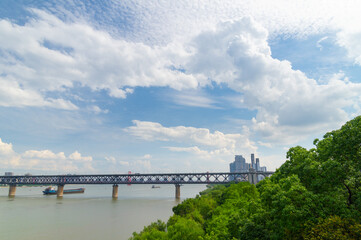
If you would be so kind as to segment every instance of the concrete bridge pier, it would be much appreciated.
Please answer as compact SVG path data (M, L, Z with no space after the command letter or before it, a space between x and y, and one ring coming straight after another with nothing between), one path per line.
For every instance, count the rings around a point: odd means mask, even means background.
M175 184L175 197L176 199L180 199L180 186L182 185L178 184Z
M15 197L16 189L16 185L14 184L10 184L9 187L9 191L8 196L11 197Z
M114 183L112 193L112 197L113 199L117 199L118 197L118 186L119 185L115 184Z
M248 181L252 184L257 184L258 182L258 175L252 167L251 169L249 169L248 177Z
M57 186L57 196L58 198L62 198L63 197L64 185L60 184Z

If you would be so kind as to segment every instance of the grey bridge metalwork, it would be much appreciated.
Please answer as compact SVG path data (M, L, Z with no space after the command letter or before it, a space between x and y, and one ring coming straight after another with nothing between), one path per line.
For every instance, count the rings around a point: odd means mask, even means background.
M112 197L114 198L118 198L118 184L175 184L175 195L176 199L180 199L180 186L184 184L225 184L233 181L238 182L243 181L247 181L255 185L258 181L258 176L261 175L265 177L272 175L274 172L262 172L251 169L247 172L231 173L212 173L208 172L204 173L169 173L147 174L113 174L91 175L55 175L11 176L0 176L0 184L4 184L9 185L9 197L15 197L16 187L18 185L58 185L57 196L59 198L63 197L64 189L64 185L69 184L113 184Z
M274 172L249 171L249 172L230 173L228 172L212 173L208 172L204 173L169 173L147 174L113 174L91 175L46 175L20 176L0 176L0 184L17 185L54 185L77 184L224 184L233 181L248 181L252 183L258 183L250 179L253 176L261 175L265 177L272 175Z

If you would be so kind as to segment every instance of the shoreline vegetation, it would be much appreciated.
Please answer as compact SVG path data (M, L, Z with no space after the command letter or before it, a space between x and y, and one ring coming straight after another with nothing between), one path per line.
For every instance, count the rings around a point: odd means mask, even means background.
M201 240L256 239L338 239L342 240L361 239L361 115L343 125L340 129L325 133L323 140L315 139L313 143L315 147L309 150L299 146L290 148L287 154L287 160L272 176L261 181L256 186L245 182L214 186L202 192L195 198L187 199L173 208L173 214L166 223L159 220L147 226L139 233L134 232L130 240L157 239Z

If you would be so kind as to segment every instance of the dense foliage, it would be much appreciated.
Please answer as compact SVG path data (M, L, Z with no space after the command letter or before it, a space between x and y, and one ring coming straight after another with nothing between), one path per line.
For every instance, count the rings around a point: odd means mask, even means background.
M315 148L308 150L299 146L289 149L286 162L279 168L273 176L262 181L255 186L245 182L223 186L216 186L203 192L194 199L187 199L173 209L174 214L166 224L160 221L152 224L139 233L133 233L132 240L149 239L197 239L201 240L230 239L361 239L361 115L351 121L347 122L341 129L330 132L324 135L324 139L314 141Z

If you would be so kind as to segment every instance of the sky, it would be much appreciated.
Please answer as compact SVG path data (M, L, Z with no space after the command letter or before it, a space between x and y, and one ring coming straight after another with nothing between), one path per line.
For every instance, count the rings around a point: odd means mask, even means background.
M298 145L310 149L315 138L321 139L325 133L339 128L346 122L361 114L361 28L360 1L312 0L242 0L183 1L138 0L57 0L41 1L19 0L1 0L0 5L0 172L12 171L16 174L32 173L37 174L127 173L194 172L229 172L229 165L234 159L234 155L243 155L249 163L252 152L268 170L275 170L285 162L288 149Z

